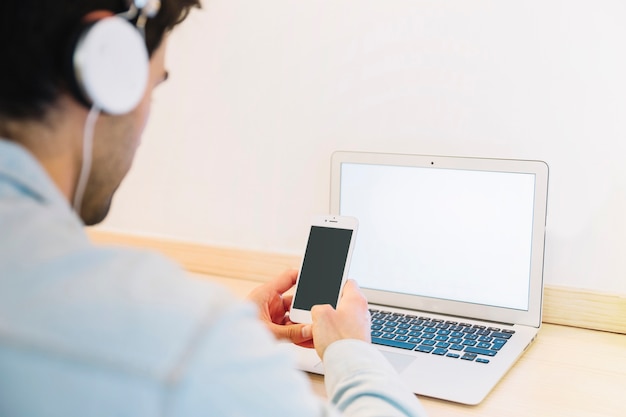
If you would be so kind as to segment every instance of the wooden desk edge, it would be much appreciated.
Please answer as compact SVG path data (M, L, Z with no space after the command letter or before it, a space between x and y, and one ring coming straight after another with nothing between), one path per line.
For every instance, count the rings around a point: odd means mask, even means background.
M220 247L156 237L136 235L106 231L92 228L87 231L90 237L96 244L110 244L135 247L158 251L178 262L188 271L196 273L264 282L274 277L289 268L298 268L300 261L299 257L291 255ZM622 295L604 293L580 289L556 286L546 286L544 292L543 322L553 324L626 334L626 297Z

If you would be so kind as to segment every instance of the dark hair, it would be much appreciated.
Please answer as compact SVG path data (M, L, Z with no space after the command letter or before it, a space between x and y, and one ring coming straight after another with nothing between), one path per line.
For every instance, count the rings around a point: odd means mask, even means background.
M116 13L124 12L129 8L127 0L0 0L0 118L26 119L43 117L49 107L67 87L68 82L64 69L68 46L80 25L84 16L95 10L106 10ZM184 20L193 7L200 7L199 0L161 0L161 7L157 16L148 20L145 31L147 48L150 55L160 44L165 33Z

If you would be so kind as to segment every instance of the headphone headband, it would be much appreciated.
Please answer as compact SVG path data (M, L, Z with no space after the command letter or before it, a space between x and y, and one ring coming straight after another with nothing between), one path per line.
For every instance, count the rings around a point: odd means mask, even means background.
M161 0L134 0L133 5L144 14L147 18L151 18L155 17L160 9L161 4Z
M161 4L161 0L129 0L127 1L129 8L126 12L120 14L119 16L124 18L130 21L137 18L137 22L136 25L139 31L143 34L147 20L156 16L160 10Z

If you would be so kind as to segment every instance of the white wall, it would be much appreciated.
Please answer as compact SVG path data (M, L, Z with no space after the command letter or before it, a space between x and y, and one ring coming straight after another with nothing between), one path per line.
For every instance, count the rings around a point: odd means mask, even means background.
M301 252L310 216L329 211L329 158L334 149L534 159L546 160L551 169L545 278L551 284L626 293L626 3L622 0L492 0L210 0L173 34L167 58L171 78L155 95L152 118L133 170L121 188L104 228L160 235L225 246L293 253Z

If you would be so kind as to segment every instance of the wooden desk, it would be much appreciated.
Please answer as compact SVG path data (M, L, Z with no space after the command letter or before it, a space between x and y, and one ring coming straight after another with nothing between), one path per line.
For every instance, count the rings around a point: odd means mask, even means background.
M548 324L544 324L537 339L510 371L482 403L477 406L467 406L421 396L421 401L431 417L443 416L520 417L551 416L583 417L599 416L626 417L626 335ZM228 287L238 296L243 297L260 283L252 281L195 274L199 278L214 280ZM322 376L310 375L313 388L319 395L325 396Z

